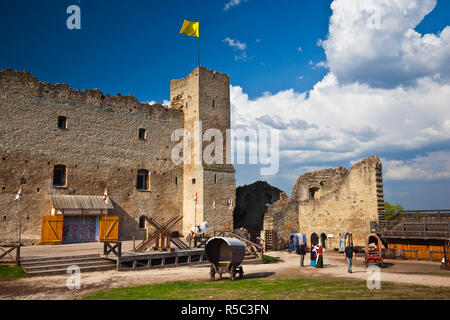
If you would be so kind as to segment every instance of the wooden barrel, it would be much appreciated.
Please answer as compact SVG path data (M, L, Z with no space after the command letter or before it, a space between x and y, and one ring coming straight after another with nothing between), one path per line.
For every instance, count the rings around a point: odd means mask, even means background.
M397 259L401 259L401 260L405 259L405 254L403 249L395 249L395 258Z
M395 259L396 255L395 253L395 249L391 248L385 248L383 249L384 253L383 258L388 259Z

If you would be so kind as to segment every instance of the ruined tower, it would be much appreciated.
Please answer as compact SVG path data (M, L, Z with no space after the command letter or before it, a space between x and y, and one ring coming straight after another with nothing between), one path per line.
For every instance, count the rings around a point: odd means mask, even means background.
M231 164L226 164L226 153L229 149L229 142L226 138L226 130L230 128L230 99L229 76L200 66L193 71L185 78L171 81L171 90L170 95L171 107L184 110L184 128L189 134L191 138L191 145L185 145L183 171L183 234L187 234L191 227L198 225L203 221L207 221L211 230L220 230L232 228L232 207L227 205L227 198L235 203L235 184L234 169ZM189 155L185 151L189 149ZM208 158L204 155L213 156Z

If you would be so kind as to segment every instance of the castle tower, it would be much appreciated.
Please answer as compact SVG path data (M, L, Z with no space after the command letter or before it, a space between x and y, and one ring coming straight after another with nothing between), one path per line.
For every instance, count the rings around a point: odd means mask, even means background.
M194 70L185 79L172 80L170 93L171 107L184 110L184 129L190 134L192 144L183 151L185 162L183 166L183 234L187 234L192 227L204 221L208 222L209 230L223 230L227 228L232 228L232 208L227 207L227 199L232 199L232 203L235 204L235 172L232 164L226 164L226 154L229 150L230 143L227 139L226 130L230 128L230 99L229 76L221 73L212 71L200 66ZM223 150L222 156L217 152ZM189 149L189 154L185 151Z

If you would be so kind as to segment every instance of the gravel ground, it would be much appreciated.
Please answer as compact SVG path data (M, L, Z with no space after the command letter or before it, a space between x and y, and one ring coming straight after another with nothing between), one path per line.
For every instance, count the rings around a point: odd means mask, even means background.
M209 280L209 265L197 265L180 267L117 272L113 271L95 272L81 274L81 289L68 290L67 285L68 275L14 279L0 279L0 299L78 299L87 294L98 290L138 285L159 283L171 281L186 281ZM346 261L343 256L335 252L324 252L324 268L319 269L308 266L299 268L299 257L295 254L291 254L284 252L267 252L268 255L279 257L282 261L276 263L264 264L251 261L244 263L245 278L284 278L314 278L318 277L324 280L335 280L339 278L352 279L366 281L368 274L362 257L358 257L354 265L352 274L347 273ZM409 261L385 260L385 266L381 273L381 281L403 284L450 288L450 272L439 269L439 263L426 261ZM309 265L309 256L304 261Z

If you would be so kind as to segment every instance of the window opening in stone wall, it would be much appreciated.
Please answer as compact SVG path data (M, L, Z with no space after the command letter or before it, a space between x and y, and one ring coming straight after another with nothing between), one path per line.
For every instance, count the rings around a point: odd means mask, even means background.
M315 187L313 187L309 189L309 199L317 199L318 194L319 190L319 188Z
M56 165L55 167L54 165L53 182L53 186L65 186L66 184L66 166L64 165Z
M67 129L67 117L63 116L58 116L58 128L63 129Z
M195 184L196 183L196 179L194 177L192 180L192 184Z
M214 184L218 183L217 182L217 174L215 174L214 177Z
M146 140L146 129L142 128L140 128L139 131L139 135L138 135L140 140Z
M175 177L175 183L177 186L178 182L178 177Z
M140 190L149 190L149 174L148 170L143 169L139 169L137 175L137 189Z
M139 221L139 228L144 229L146 227L146 223L145 216L140 216Z

